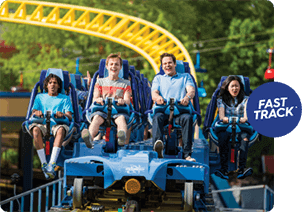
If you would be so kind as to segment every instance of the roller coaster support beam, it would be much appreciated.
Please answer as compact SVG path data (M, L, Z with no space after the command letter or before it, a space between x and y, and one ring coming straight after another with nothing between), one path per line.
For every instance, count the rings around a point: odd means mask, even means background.
M7 0L1 5L0 12L0 21L10 22L24 24L34 25L71 31L98 37L118 43L127 47L137 52L141 55L149 62L157 74L159 72L160 62L160 55L166 52L174 54L177 60L182 60L189 63L193 77L197 80L194 65L188 52L182 43L176 37L166 30L152 23L139 18L115 12L92 8L65 4L33 1L25 1Z

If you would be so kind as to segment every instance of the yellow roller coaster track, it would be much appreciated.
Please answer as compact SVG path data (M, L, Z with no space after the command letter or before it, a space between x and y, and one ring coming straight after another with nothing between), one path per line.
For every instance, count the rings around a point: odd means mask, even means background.
M1 5L0 12L0 21L34 25L72 31L98 37L118 43L132 49L140 54L149 62L156 73L159 71L160 63L160 55L165 52L171 53L175 55L177 60L182 60L189 63L193 77L197 80L194 65L188 52L181 42L174 36L166 30L152 23L142 19L115 12L86 7L55 3L30 1L25 1L7 0Z

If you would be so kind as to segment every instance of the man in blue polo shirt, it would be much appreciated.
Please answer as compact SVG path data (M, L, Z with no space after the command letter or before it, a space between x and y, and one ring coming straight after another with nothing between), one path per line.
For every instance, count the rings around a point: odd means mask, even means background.
M189 102L195 95L195 90L194 83L191 77L188 73L183 73L181 74L176 72L176 59L173 54L163 53L160 57L162 68L166 74L162 75L158 75L153 79L152 86L151 90L152 100L158 104L164 104L164 99L167 100L171 98L174 98L179 101L181 105L187 106ZM183 151L184 155L184 159L195 162L195 158L191 158L192 147L193 121L193 117L189 114L182 114L175 117L175 124L182 126ZM153 120L153 130L152 128L154 150L158 153L158 158L163 158L163 151L164 145L162 141L164 133L164 122L167 122L169 116L159 112L154 115Z

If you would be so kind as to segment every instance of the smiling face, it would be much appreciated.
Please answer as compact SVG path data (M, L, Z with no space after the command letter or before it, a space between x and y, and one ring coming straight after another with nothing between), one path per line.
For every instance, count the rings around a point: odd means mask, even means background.
M172 57L163 57L162 60L162 68L164 71L166 75L173 76L176 74L176 65L173 61Z
M119 72L122 67L121 62L120 64L120 59L118 58L109 58L109 60L106 66L107 69L109 73L109 75L114 76L118 76Z
M238 81L237 80L233 80L229 83L228 90L230 94L233 98L237 96L238 96L238 95L240 91L240 85Z
M58 94L58 90L60 87L58 82L56 78L50 78L50 79L47 85L48 94L51 96L57 96Z

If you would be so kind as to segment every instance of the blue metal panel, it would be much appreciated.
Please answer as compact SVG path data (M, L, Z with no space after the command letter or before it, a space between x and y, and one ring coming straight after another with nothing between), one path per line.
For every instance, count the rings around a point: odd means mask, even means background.
M204 181L205 175L205 167L200 168L196 168L195 164L193 169L193 167L168 167L168 169L171 169L173 174L172 175L168 175L167 173L167 179L184 180Z
M225 207L228 208L240 208L240 207L236 201L231 191L227 192L222 192L219 194L222 200ZM211 176L213 183L217 190L229 189L230 187L227 180L222 179L213 174L211 174Z
M125 176L143 176L147 180L153 181L157 186L163 190L165 190L167 168L169 164L184 164L188 166L198 165L199 166L204 166L204 169L201 173L200 169L192 169L192 174L185 173L183 169L175 170L180 173L176 175L182 179L199 180L204 180L208 182L208 178L206 176L202 177L201 176L209 173L209 167L205 164L191 162L180 159L158 159L154 151L126 150L120 150L115 154L110 154L109 157L91 156L82 157L66 160L64 165L66 172L65 178L68 176L104 176L104 188L107 188L115 181L121 180ZM103 172L97 173L97 167L103 165ZM141 147L138 144L137 147ZM172 176L170 179L174 179Z
M10 92L0 92L0 98L27 98L31 96L31 93L29 92L18 92L14 93Z

